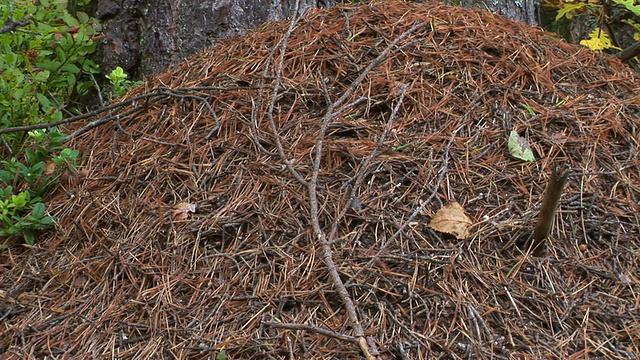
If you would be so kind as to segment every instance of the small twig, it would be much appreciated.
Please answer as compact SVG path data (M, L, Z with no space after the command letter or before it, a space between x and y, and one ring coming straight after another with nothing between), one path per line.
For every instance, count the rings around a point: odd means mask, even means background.
M286 156L282 142L277 129L273 115L280 87L282 82L281 77L288 40L292 33L300 18L298 14L299 1L296 1L294 11L295 16L291 21L289 28L283 37L274 48L267 61L261 82L261 89L265 85L264 80L267 76L271 68L271 64L276 51L280 49L279 63L276 69L275 83L273 87L272 94L267 113L267 119L277 147L278 154L288 170L301 184L306 185L307 181L304 178L294 167L290 159ZM262 90L259 95L258 104L252 111L252 129L254 133L255 141L257 145L267 152L260 144L257 138L257 125L255 125L255 113L261 105L262 101Z
M405 83L399 87L400 95L397 103L394 108L378 141L374 150L369 155L360 165L355 175L355 180L345 204L340 212L333 222L330 234L330 239L334 239L336 236L339 224L346 214L353 200L357 198L357 192L363 181L372 160L380 153L380 149L383 145L392 124L395 119L402 104L405 96L409 88Z
M87 113L67 118L51 123L0 129L0 134L44 129L48 130L59 125L64 125L93 117L105 112L123 108L127 106L132 105L141 100L147 100L160 97L172 97L194 99L203 102L213 117L216 123L215 127L211 130L210 135L220 127L220 122L212 106L207 99L200 96L184 93L189 89L171 89L163 87L159 87L152 92L141 94L121 102L97 109ZM100 118L83 127L72 134L62 139L62 142L66 142L75 137L105 123L125 116L140 109L131 109L123 114L115 115L104 118Z
M369 74L373 69L389 57L392 51L396 52L402 49L405 45L401 47L396 46L398 43L409 36L417 30L425 26L425 23L416 23L403 33L398 36L371 62L353 82L340 98L339 98L330 106L331 112L327 111L325 119L334 117L333 109L338 109L351 95L355 91L357 87ZM342 109L341 109L335 113L339 113Z
M506 287L504 287L505 292L507 295L513 307L518 315L518 317L521 322L524 321L521 313L515 301L508 288Z
M356 344L359 342L355 337L334 332L328 329L312 325L305 324L289 323L283 323L272 321L262 321L263 324L274 327L283 328L290 330L296 330L309 331L317 333L342 340L351 342Z
M205 135L205 139L209 139L220 127L220 121L215 111L209 101L203 97L187 93L187 90L179 88L177 89L173 89L162 87L160 87L156 90L162 90L158 93L163 93L165 92L172 96L180 98L189 98L197 100L205 104L205 105L213 117L216 125L210 131L206 137ZM195 124L191 126L195 126Z
M391 237L385 241L380 245L378 250L367 263L367 264L357 271L346 283L348 285L355 281L365 269L369 269L387 247L390 244L395 240L413 220L416 217L423 212L425 207L429 204L436 195L443 181L448 168L449 154L450 149L459 131L463 128L468 117L481 103L478 101L488 93L497 90L495 89L490 89L477 96L475 103L458 121L460 124L452 134L448 143L444 151L442 165L439 171L437 181L429 197L420 203L420 204Z
M562 164L554 167L545 193L536 226L533 233L531 247L533 256L543 256L546 252L546 244L545 239L549 236L550 230L554 221L556 210L565 185L569 175L570 167L566 164Z
M17 21L11 21L6 25L1 28L0 29L0 34L18 30L19 27L23 27L29 25L30 22L32 18L32 14L28 16L23 18ZM39 33L31 32L31 31L22 30L22 31L35 34L42 35Z
M93 73L87 71L83 71L84 74L89 76L91 79L96 90L97 91L100 104L100 106L106 106L107 104L104 99L102 94L102 90L95 77Z
M85 264L96 260L100 260L106 258L106 256L104 255L100 255L96 256L80 260L65 264L59 267L62 269L65 269L74 266L78 264Z
M478 312L471 304L468 304L468 307L473 318L475 318L476 324L479 322L483 329L485 333L492 342L493 340L493 336L487 325ZM479 329L477 329L479 339L481 335Z

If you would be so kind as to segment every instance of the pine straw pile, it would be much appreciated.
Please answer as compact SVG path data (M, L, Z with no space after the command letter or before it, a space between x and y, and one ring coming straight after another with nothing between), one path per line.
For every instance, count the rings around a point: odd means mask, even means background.
M570 359L631 359L640 356L640 307L638 127L639 121L638 76L615 60L559 41L544 31L482 12L441 5L387 2L370 5L309 11L299 22L272 23L195 57L128 94L128 100L66 131L77 131L69 145L86 155L83 168L89 175L64 184L49 203L60 224L30 249L14 246L2 255L0 351L21 358L209 359L360 358L369 353L382 359ZM572 169L545 257L531 257L523 246L531 232L553 164L568 163ZM460 240L427 227L435 212L450 200L461 203L474 225L470 237ZM537 160L530 163L510 157L506 141L511 129L528 138Z

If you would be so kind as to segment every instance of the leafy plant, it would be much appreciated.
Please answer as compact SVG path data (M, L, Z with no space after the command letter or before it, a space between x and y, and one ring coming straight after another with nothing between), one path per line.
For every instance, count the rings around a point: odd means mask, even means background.
M545 0L544 6L556 9L555 23L560 24L567 21L571 21L576 15L582 15L582 20L575 20L583 28L587 28L589 32L586 39L582 39L579 43L595 51L620 50L625 47L631 48L632 43L640 40L640 4L635 0L613 0L609 2L596 2L585 0ZM638 54L634 53L630 55L626 54L624 59L620 57L624 62Z
M66 9L67 1L41 0L37 2L29 0L15 0L0 3L0 28L10 30L0 33L0 77L0 127L21 126L53 122L62 119L64 110L73 112L74 99L86 94L93 86L93 82L85 75L99 72L98 66L87 57L95 50L96 45L91 38L99 34L100 26L97 20L90 18L86 13L79 11L72 15ZM23 134L12 134L4 137L11 147L19 147L23 139Z
M94 85L89 75L100 72L98 66L87 58L96 48L94 39L100 35L100 24L81 10L90 0L13 0L0 2L0 98L0 128L33 125L54 122L63 118L63 112L74 113L77 99L89 92ZM41 130L25 132L2 134L3 153L9 156L0 161L0 240L20 236L29 244L34 244L36 231L43 230L52 226L55 222L48 214L42 200L43 195L63 173L77 171L78 151L63 147L62 139L65 135L53 128L48 131ZM73 8L73 13L69 12L68 8Z
M113 94L117 96L121 96L125 94L129 88L138 85L142 83L142 81L137 81L125 80L128 76L120 66L113 69L109 75L105 75L106 78L110 80L110 83Z
M33 245L35 241L34 231L47 229L54 224L53 218L46 214L46 209L41 198L52 183L56 181L59 176L66 172L75 172L77 168L78 151L63 147L61 140L65 135L54 128L48 132L41 130L29 132L31 147L25 149L25 163L20 162L14 156L9 160L0 160L0 184L5 184L4 188L0 188L0 238L6 238L16 236L22 236L27 244ZM56 156L53 152L59 152Z

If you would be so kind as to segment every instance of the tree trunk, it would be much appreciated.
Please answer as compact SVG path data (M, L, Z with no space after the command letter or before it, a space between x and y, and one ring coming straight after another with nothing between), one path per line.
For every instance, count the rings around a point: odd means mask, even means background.
M99 46L96 59L106 74L119 65L134 79L157 74L166 68L203 49L210 47L215 44L215 38L237 36L247 29L255 27L269 20L281 20L291 16L295 8L295 0L108 0L95 0L94 16L102 22L105 38ZM311 6L332 6L335 0L300 0L299 13Z
M461 6L469 8L478 7L504 16L509 19L528 23L534 25L538 24L537 10L540 2L536 0L461 0Z

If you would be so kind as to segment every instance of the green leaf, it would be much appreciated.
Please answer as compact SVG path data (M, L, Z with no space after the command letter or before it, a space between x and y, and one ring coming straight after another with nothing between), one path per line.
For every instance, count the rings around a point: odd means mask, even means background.
M36 93L36 98L37 96L38 100L42 107L43 111L43 112L48 113L51 108L51 103L49 99L44 95L40 93Z
M82 24L86 24L88 23L90 19L87 13L78 11L76 14L76 16L80 23Z
M11 197L12 193L12 186L8 186L3 189L0 189L0 198L4 199L8 199Z
M556 21L560 20L562 17L566 17L567 19L571 19L573 16L573 12L582 8L583 7L588 6L588 4L586 3L573 3L575 4L568 3L564 3L561 8L558 12L556 17Z
M33 219L37 219L39 220L43 218L45 213L45 206L43 203L39 202L34 205L31 215Z
M6 64L10 66L15 66L15 65L17 61L17 57L14 53L10 52L3 54L5 59Z
M220 350L218 354L217 354L215 359L218 360L227 360L227 356L224 348Z
M56 110L51 116L51 117L50 121L53 122L60 121L63 117L63 115L61 111L60 110Z
M30 165L35 164L41 161L39 154L32 149L30 148L26 148L25 151L25 156L28 164Z
M68 13L65 10L65 12L63 15L63 19L68 26L74 26L78 25L78 20L74 18Z
M12 182L15 177L15 174L11 172L4 170L0 170L0 183L7 183Z
M44 161L41 161L36 163L30 168L29 173L33 176L37 177L37 178L41 177L44 173L44 165L45 165Z
M72 64L65 64L61 69L69 72L73 74L76 74L80 72L80 70L76 65Z
M40 219L40 224L42 227L43 228L47 228L53 226L54 222L53 218L49 216L47 216Z
M34 81L39 82L44 82L48 80L50 76L50 71L46 70L45 70L37 73L33 78Z
M622 5L632 12L637 16L640 16L640 5L636 4L636 0L613 0L614 3Z
M21 100L23 98L24 94L24 89L22 88L14 88L11 94L13 98L17 100Z
M27 203L27 193L25 192L21 192L20 194L12 196L12 202L16 208L21 209L25 207Z
M516 158L524 161L533 162L535 159L532 151L531 150L527 139L523 137L520 137L516 131L512 130L509 137L508 142L508 148L511 155Z
M33 233L33 232L28 229L23 229L23 235L25 242L29 245L34 245L35 243L35 237Z
M78 150L74 150L67 148L66 148L62 150L60 155L66 159L64 160L71 161L72 161L76 160L79 155L79 151Z
M71 89L76 82L76 76L72 73L68 73L67 76L67 81L69 85L69 86Z

